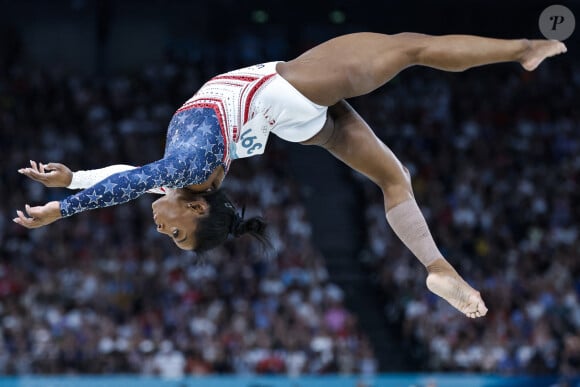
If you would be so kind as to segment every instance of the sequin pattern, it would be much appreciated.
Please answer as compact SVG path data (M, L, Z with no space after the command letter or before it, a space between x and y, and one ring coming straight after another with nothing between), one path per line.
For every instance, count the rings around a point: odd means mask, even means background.
M151 189L161 187L178 188L205 182L217 166L223 166L225 170L229 162L224 158L225 146L222 131L214 109L208 108L193 107L185 110L179 110L173 117L169 125L166 141L165 153L162 159L132 170L117 173L90 187L66 198L60 202L61 216L67 217L86 210L118 205L135 199Z

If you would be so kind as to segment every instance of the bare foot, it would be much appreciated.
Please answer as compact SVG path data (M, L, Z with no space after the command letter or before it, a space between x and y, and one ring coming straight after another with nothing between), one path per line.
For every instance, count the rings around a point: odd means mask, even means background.
M532 71L536 69L543 60L550 57L567 52L567 48L563 43L556 40L529 40L529 46L519 61L524 69L528 71Z
M488 310L483 301L479 292L466 283L446 260L442 258L437 260L427 268L429 272L426 283L429 290L444 299L457 309L468 317L473 318L485 316Z

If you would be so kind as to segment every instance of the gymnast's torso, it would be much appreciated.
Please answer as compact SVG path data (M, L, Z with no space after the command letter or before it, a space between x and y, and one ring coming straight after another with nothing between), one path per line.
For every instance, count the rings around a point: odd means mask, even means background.
M164 158L141 167L117 173L74 195L69 196L60 202L61 214L64 218L86 210L120 204L136 198L144 193L161 187L178 188L201 185L221 166L226 174L233 159L258 155L264 152L270 129L276 126L276 119L271 118L270 113L272 109L264 106L257 97L264 86L276 75L275 62L257 65L216 76L209 81L175 113L170 122L167 132Z
M315 135L322 127L326 119L327 107L312 103L276 72L276 61L232 71L215 77L202 86L198 92L176 111L168 127L164 158L140 167L121 171L109 176L78 193L60 201L61 216L66 217L85 210L116 205L135 199L147 192L156 192L160 188L201 187L208 184L210 177L215 178L214 172L222 170L225 176L232 160L263 154L270 131L287 141L296 142L303 141ZM219 183L224 176L219 176Z
M276 125L277 117L282 109L277 109L271 104L267 104L261 94L266 87L277 75L275 67L277 62L271 62L252 66L219 75L206 82L176 113L170 125L168 133L168 142L172 137L172 127L175 123L175 119L192 109L212 109L217 119L216 134L219 127L224 143L223 162L228 166L232 159L255 156L263 153L269 133Z

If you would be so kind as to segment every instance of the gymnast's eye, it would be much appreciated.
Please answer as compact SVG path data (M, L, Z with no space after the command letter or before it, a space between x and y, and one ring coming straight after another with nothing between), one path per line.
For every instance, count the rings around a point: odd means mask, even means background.
M179 235L179 231L180 230L177 229L173 230L172 234L173 238L177 238Z

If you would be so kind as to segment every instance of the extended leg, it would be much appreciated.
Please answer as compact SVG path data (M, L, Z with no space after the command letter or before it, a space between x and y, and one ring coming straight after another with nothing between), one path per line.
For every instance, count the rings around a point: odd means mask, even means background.
M487 309L479 293L467 284L444 258L435 244L425 221L414 199L409 173L385 144L380 141L364 121L346 102L342 101L329 108L329 118L322 131L304 144L320 145L351 167L365 175L379 186L383 192L387 220L399 238L428 269L427 285L429 289L446 300L453 306L469 317L479 317L486 314Z
M321 105L332 106L342 99L366 94L378 88L404 69L413 65L422 65L448 71L461 71L468 68L488 64L511 61L519 61L526 70L534 70L543 59L566 51L566 47L561 42L546 40L510 40L494 39L465 35L432 36L413 33L403 33L392 35L372 33L355 33L334 38L315 47L291 61L278 64L278 72L309 99Z

